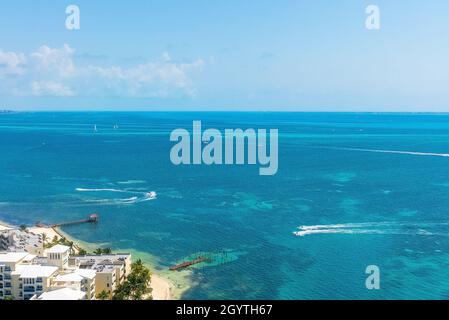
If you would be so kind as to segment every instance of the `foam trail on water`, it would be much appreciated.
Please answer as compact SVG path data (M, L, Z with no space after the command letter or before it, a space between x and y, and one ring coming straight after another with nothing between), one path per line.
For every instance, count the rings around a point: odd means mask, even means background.
M323 225L301 226L297 228L304 231L310 230L331 229L359 228L380 227L393 227L391 226L400 227L405 227L403 228L412 227L421 227L428 226L426 227L448 226L449 223L443 222L418 222L420 223L414 222L368 222L364 223L353 223L339 224Z
M128 180L126 181L120 181L116 183L118 184L125 185L140 184L144 184L147 182L144 180Z
M120 199L90 199L84 200L84 202L91 203L95 203L101 205L127 205L139 203L153 200L157 199L157 194L155 191L147 192L138 191L126 189L125 190L109 188L88 189L82 188L76 188L76 191L81 192L104 192L125 193L139 195L141 197L135 196L130 198Z
M75 190L79 192L110 192L127 193L133 193L133 191L124 190L108 188L91 189L81 188L76 188Z
M397 229L387 229L383 230L377 229L320 229L318 230L310 230L300 231L294 232L294 235L302 237L309 235L320 234L351 234L382 235L388 234L389 235L419 235L423 236L440 235L444 234L436 234L423 230L410 231Z
M331 229L335 229L356 228L363 228L367 227L384 226L394 225L394 223L386 222L380 222L374 223L369 222L365 223L352 223L340 224L324 225L302 226L299 227L300 230L306 231L310 230Z
M449 157L449 153L437 153L413 151L388 150L378 149L374 149L352 148L347 148L341 147L343 148L335 147L329 147L328 149L342 150L351 151L372 152L377 153L401 154L410 155L424 156L445 157Z
M150 192L148 193L143 191L139 191L130 189L123 189L103 188L93 189L79 188L74 189L79 192L107 192L120 193L139 194L143 195L150 194L151 194L155 192Z
M94 203L100 205L129 205L154 200L156 199L156 196L150 197L152 196L141 197L143 198L135 197L120 199L88 199L84 200L84 202L89 203Z
M294 235L303 237L304 236L316 234L369 234L414 235L429 236L433 235L444 236L449 236L449 232L434 232L438 228L449 226L449 223L445 222L419 222L421 223L413 222L366 222L364 223L354 223L336 224L322 225L302 226L298 227L299 231L294 232ZM427 230L430 228L433 232Z

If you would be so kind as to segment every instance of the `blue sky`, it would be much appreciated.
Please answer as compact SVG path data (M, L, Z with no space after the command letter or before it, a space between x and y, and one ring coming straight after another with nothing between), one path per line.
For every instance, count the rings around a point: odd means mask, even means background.
M422 1L418 0L341 0L276 0L212 0L116 1L88 0L60 1L49 0L31 1L2 1L0 13L0 108L28 110L254 110L350 111L449 111L449 2L445 0ZM72 31L65 29L65 8L72 3L78 5L81 11L81 30ZM382 29L374 31L365 29L366 8L371 3L380 7Z

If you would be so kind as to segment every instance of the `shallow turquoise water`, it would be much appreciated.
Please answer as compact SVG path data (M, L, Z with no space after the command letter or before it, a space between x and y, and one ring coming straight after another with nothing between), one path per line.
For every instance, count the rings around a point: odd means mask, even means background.
M13 223L55 222L86 217L90 212L99 212L102 221L96 226L68 226L65 231L82 240L104 243L115 248L133 248L159 256L161 269L199 252L227 252L226 261L194 270L193 277L199 284L185 294L185 298L349 299L444 299L449 298L449 220L449 157L444 156L449 150L449 115L396 114L228 113L23 113L0 115L0 219ZM176 128L191 128L193 120L202 120L204 128L278 128L280 133L279 173L271 177L258 176L258 166L173 166L169 159L170 148L169 133ZM349 227L349 233L321 233L298 237L293 235L298 226L358 223L376 223ZM381 290L371 292L365 288L365 268L373 263L381 268ZM157 200L145 201L145 192L157 191ZM436 155L401 153L396 151L431 153ZM95 123L99 132L92 132Z

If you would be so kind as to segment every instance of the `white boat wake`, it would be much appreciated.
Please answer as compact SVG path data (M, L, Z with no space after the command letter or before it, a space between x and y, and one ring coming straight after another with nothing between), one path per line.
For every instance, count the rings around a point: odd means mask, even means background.
M443 227L448 227L449 223L443 222L424 222L420 223L414 222L367 222L365 223L354 223L338 224L322 225L302 226L298 227L299 231L294 231L294 235L302 237L310 235L325 234L366 234L379 235L383 234L396 235L409 235L432 236L449 236L449 232L444 232L435 229Z
M394 150L372 149L355 148L337 147L330 147L327 149L342 150L351 151L370 152L379 153L400 154L410 155L423 156L445 157L449 157L449 153L436 153L428 152L408 151Z
M126 190L107 188L90 189L82 188L76 188L76 191L81 192L99 192L106 193L104 192L111 193L125 193L139 195L128 198L120 199L115 198L103 199L87 199L83 201L89 203L94 203L100 205L129 205L149 201L157 199L157 194L155 191L147 192L138 191L125 189Z

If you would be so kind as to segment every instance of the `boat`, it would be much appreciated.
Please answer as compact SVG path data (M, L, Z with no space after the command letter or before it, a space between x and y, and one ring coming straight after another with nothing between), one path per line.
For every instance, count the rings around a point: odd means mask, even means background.
M147 199L155 199L157 197L157 193L153 191L146 193L145 196Z

